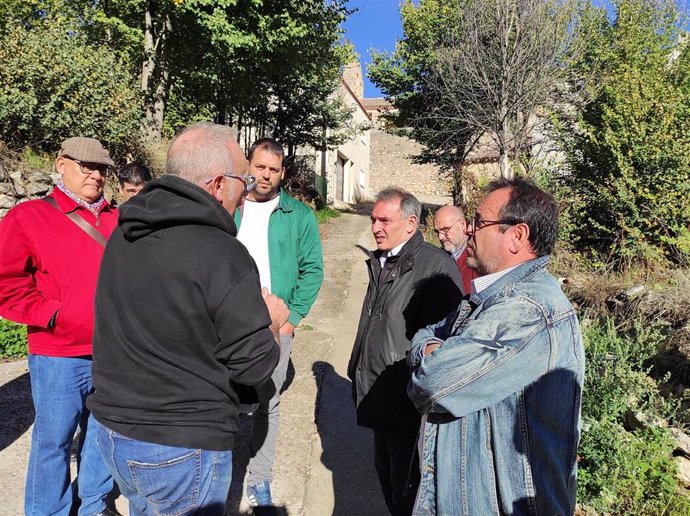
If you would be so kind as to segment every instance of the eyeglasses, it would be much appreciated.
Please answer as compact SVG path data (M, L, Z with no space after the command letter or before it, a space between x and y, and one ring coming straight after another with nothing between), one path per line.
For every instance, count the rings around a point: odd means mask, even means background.
M256 182L256 177L252 175L245 175L241 176L233 174L226 173L224 174L219 174L225 177L237 179L243 182L244 186L244 193L245 195L254 189ZM205 180L205 184L209 184L216 176Z
M473 235L478 231L484 228L495 225L506 225L513 226L521 223L521 221L510 220L506 219L494 220L484 220L480 218L478 213L470 222L467 226L465 232L468 235Z
M435 233L439 236L443 234L447 235L450 230L459 222L465 219L461 217L452 224L449 226L445 228L434 229Z
M88 162L83 161L66 156L63 157L67 158L76 163L79 167L80 172L85 175L90 175L94 172L98 172L102 177L107 177L110 171L110 167L104 164Z

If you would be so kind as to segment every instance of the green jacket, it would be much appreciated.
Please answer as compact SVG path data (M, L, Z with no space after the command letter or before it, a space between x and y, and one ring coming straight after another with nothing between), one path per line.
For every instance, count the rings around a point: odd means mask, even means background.
M281 187L278 206L269 219L268 237L269 259L271 278L271 291L285 302L291 312L287 321L296 326L306 316L316 299L323 280L323 266L322 249L317 221L315 215L307 205L291 197ZM241 209L235 212L235 221L239 230L242 216Z

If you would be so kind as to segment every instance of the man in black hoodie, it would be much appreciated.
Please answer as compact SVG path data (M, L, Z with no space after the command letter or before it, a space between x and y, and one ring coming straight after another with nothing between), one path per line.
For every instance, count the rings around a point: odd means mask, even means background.
M87 402L93 414L99 447L122 493L129 499L131 513L223 514L231 478L233 441L237 427L238 385L254 386L269 380L278 360L277 330L287 321L288 311L280 299L261 290L257 269L244 246L235 239L236 228L231 215L254 185L253 177L247 174L247 162L228 127L201 122L188 128L177 136L169 148L165 176L148 184L140 194L122 206L117 227L103 256L97 290L93 372L95 392Z

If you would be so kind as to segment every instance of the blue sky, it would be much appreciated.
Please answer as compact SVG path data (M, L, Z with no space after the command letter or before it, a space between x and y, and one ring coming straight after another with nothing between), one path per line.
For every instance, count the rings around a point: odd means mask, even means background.
M366 77L366 66L371 60L370 49L392 51L395 47L396 39L400 37L402 33L399 9L400 0L350 0L348 4L350 9L357 8L359 9L347 19L344 25L346 38L353 44L359 54L365 76L364 83L365 97L378 97L383 95Z

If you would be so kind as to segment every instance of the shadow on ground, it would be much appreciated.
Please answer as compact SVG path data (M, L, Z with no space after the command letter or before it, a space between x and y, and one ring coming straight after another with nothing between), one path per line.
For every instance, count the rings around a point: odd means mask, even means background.
M35 415L31 395L31 391L29 373L27 372L5 384L0 387L0 412L3 416L0 420L0 450L5 449L26 432L33 422Z
M315 362L312 368L318 388L318 399L315 417L323 451L320 461L332 472L334 500L333 516L378 516L388 514L379 486L373 464L373 438L370 430L357 426L351 392L351 382L337 373L328 362Z

